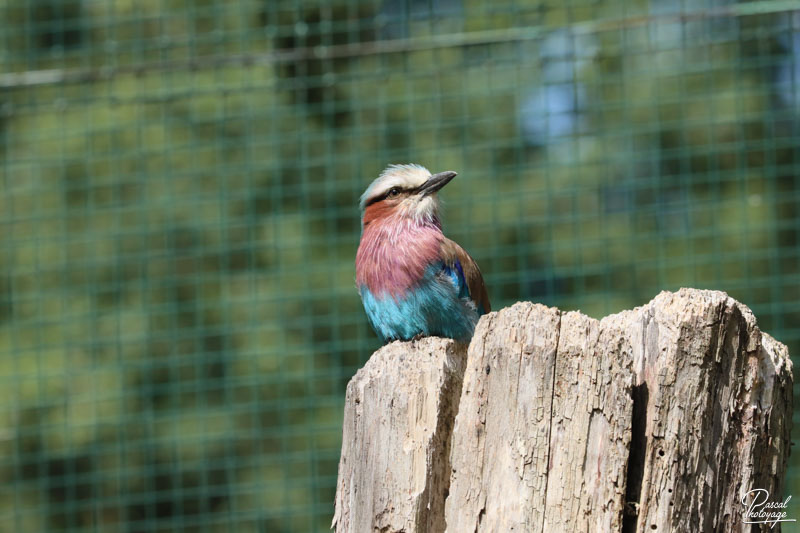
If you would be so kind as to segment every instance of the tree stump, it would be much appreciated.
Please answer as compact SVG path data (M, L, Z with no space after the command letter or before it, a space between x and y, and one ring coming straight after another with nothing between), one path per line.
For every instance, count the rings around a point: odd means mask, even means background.
M647 305L598 320L532 303L519 303L483 317L468 348L449 340L433 338L387 345L377 352L348 385L333 528L340 532L607 531L768 531L770 524L752 525L745 514L757 488L768 491L770 502L780 502L790 446L792 395L791 364L787 348L759 330L751 310L721 292L683 289L676 293L661 293Z

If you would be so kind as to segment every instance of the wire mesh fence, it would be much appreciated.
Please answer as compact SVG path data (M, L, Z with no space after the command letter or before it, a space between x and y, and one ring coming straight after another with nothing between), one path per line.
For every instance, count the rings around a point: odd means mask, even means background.
M353 262L360 232L357 201L364 188L388 163L415 162L460 174L443 193L445 230L481 264L494 308L529 299L599 316L645 303L660 290L689 286L724 290L753 309L763 328L800 355L800 4L794 1L559 1L387 0L361 1L0 0L0 333L0 531L322 531L331 523L345 383L377 346L355 291ZM800 494L800 458L794 454L786 494Z

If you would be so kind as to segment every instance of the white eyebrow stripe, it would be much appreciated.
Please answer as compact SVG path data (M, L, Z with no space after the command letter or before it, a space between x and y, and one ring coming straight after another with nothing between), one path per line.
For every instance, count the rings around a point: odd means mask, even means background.
M360 207L362 211L372 200L384 195L393 187L399 187L403 189L412 189L418 187L427 181L431 174L425 167L417 164L394 164L388 166L368 187L360 199Z

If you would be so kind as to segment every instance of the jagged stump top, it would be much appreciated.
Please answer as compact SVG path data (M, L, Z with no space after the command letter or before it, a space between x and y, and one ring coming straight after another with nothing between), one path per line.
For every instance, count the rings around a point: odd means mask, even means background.
M751 489L764 488L780 501L790 444L792 388L791 362L786 347L759 330L751 310L721 292L683 289L662 293L646 305L597 320L584 315L523 302L482 317L469 347L439 338L387 345L378 351L348 385L334 524L336 531L636 531L742 531L744 526L742 500Z

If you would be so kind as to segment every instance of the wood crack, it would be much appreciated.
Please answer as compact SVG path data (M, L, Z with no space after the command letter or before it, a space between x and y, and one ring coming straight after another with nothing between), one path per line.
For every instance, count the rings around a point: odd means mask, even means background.
M551 393L549 415L549 421L547 435L547 452L546 463L547 467L545 471L545 487L549 488L550 476L549 477L551 464L550 464L552 440L552 424L554 416L554 408L556 385L558 356L562 334L561 328L563 317L563 313L559 311L557 315L558 321L555 329L556 333L555 348L552 365L553 369L553 376L551 384ZM544 533L546 511L547 508L546 503L542 514L542 522L540 531Z

